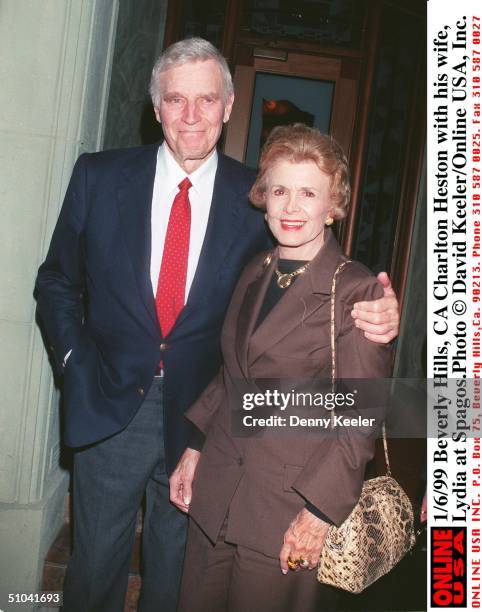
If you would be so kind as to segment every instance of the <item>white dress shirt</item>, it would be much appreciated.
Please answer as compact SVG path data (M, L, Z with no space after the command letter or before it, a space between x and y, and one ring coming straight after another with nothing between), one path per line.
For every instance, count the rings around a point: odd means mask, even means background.
M187 176L191 182L192 186L189 190L189 199L191 207L191 221L189 251L185 293L185 303L190 291L198 263L206 231L210 211L218 160L216 149L200 167L191 174L187 174L178 164L164 141L158 151L153 193L151 215L151 250L150 275L154 295L156 295L158 280L171 208L175 197L179 191L178 185Z

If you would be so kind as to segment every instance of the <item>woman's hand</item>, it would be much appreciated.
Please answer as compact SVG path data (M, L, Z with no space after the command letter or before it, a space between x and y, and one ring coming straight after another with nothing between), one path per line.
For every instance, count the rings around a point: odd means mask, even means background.
M304 561L304 565L299 565L300 569L314 569L318 563L321 551L323 547L329 526L329 524L320 519L306 509L302 509L291 523L284 535L284 543L280 552L280 564L283 574L287 573L289 568L288 559L293 562L300 561Z
M192 497L192 484L196 468L201 454L199 451L187 447L179 461L177 466L174 471L169 480L170 484L170 500L177 508L186 513L189 511L189 507Z

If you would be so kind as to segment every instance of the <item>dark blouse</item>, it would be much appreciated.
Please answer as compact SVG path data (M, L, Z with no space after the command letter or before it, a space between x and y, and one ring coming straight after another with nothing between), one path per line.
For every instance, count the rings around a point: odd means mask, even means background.
M278 278L275 272L272 277L259 313L255 328L259 327L269 313L281 298L297 280L299 276L293 277L290 286L287 288L280 288L277 283ZM302 266L307 263L306 261L279 259L277 268L280 273L284 274L291 273Z

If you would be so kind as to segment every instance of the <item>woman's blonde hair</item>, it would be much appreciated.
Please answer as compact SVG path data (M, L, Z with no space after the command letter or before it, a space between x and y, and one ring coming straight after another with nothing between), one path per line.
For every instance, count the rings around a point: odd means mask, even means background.
M331 136L320 133L317 129L310 128L303 124L296 124L289 126L280 126L273 129L268 138L261 152L258 174L249 194L249 198L254 205L265 209L268 175L274 164L280 161L288 161L294 163L313 161L321 171L330 177L331 194L334 219L341 219L346 216L351 192L349 178L348 161L340 145Z

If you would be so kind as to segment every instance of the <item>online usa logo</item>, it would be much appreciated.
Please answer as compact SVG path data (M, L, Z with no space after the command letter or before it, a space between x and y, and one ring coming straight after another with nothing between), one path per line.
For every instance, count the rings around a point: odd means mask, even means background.
M467 564L466 527L455 528L451 527L443 528L435 528L431 527L431 603L433 607L452 608L465 608L467 597Z

